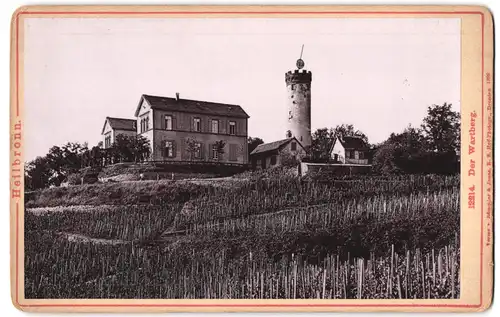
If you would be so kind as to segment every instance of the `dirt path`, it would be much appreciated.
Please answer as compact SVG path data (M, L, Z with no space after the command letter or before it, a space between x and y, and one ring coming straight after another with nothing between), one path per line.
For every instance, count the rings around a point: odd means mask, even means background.
M66 239L70 242L83 243L104 244L111 245L126 244L133 243L130 241L123 240L117 239L110 239L94 238L81 234L70 233L62 232L57 232L56 234L60 237Z
M116 205L98 205L100 206L92 205L72 205L68 206L43 207L26 208L26 212L37 216L46 214L50 213L71 212L96 212L94 211L103 212L108 212L113 211L117 209L122 208L122 206Z

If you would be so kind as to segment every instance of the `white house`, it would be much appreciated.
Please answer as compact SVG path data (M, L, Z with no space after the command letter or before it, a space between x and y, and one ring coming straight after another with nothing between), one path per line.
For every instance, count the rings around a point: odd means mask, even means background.
M342 137L344 138L337 137L334 142L332 148L331 153L331 157L334 162L346 164L369 164L369 148L365 141L361 138L357 137Z

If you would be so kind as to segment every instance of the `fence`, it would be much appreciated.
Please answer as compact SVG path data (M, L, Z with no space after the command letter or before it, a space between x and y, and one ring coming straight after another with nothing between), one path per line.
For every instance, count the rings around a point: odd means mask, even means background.
M337 164L319 163L315 163L301 162L299 170L300 175L303 176L307 174L316 173L325 173L337 176L341 176L359 174L367 174L371 173L372 165L364 164Z

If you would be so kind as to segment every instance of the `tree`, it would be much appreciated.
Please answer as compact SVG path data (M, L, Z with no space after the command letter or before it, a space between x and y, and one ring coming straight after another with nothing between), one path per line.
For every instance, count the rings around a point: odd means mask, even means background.
M342 125L338 125L333 129L334 133L334 138L340 137L341 139L344 137L357 137L362 138L364 142L368 144L368 138L362 131L355 129L353 125L351 124L340 124Z
M248 154L249 154L259 145L264 143L264 142L261 138L255 137L248 137L248 142L247 140L248 146Z
M51 176L49 181L49 185L59 186L70 174L76 172L83 167L83 155L88 149L86 144L68 142L64 145L60 147L58 146L54 146L49 149L49 153L46 155L47 163L51 171Z
M191 138L189 137L185 139L186 147L186 152L189 153L189 159L194 160L196 153L201 150L199 146L199 144L195 138Z
M147 160L151 153L150 147L150 143L148 139L141 135L138 135L134 137L130 137L130 141L131 151L133 156L134 162L141 162L145 160Z
M52 176L52 172L50 168L49 163L46 157L40 157L40 156L29 162L25 166L25 188L28 190L34 190L48 187L50 184L49 182Z
M133 147L131 143L134 142L129 137L122 134L118 134L117 136L116 134L115 140L112 145L111 147L113 154L114 152L115 159L116 159L120 162L130 162L134 161L134 158Z
M90 160L89 165L92 167L101 167L103 163L102 160L103 156L102 149L97 145L98 146L94 146L90 151Z
M224 147L225 149L226 142L223 140L219 140L214 143L215 150L217 154L217 160L222 160L223 156L223 155L225 152Z
M310 149L310 159L315 162L327 162L330 157L330 152L332 148L335 137L335 130L333 129L322 128L316 130L312 135L312 141Z
M439 153L444 153L451 152L458 153L460 146L460 113L451 110L452 104L445 103L441 106L433 105L427 108L427 115L423 120L422 126L429 150Z
M389 138L378 147L373 158L373 167L376 172L383 174L416 173L425 173L428 169L428 157L425 148L425 139L421 130L408 126L402 133L398 134L392 133Z

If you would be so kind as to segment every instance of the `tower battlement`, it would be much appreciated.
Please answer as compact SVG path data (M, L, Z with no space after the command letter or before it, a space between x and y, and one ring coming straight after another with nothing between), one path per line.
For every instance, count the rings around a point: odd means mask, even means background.
M293 71L288 71L285 75L285 80L287 85L291 84L302 83L311 83L312 79L312 75L311 71L303 70L299 70L297 69L292 72Z

